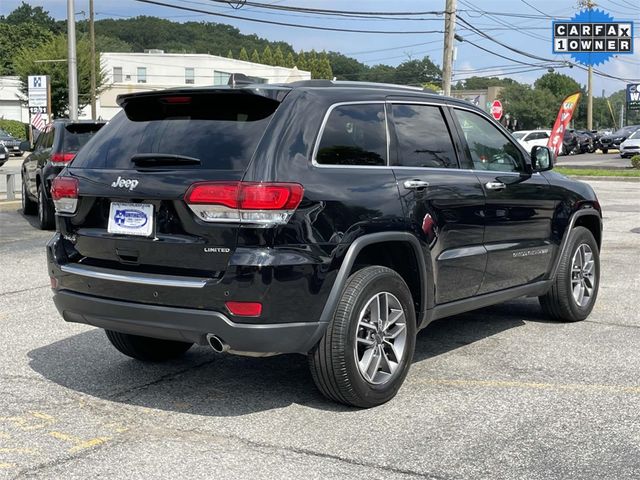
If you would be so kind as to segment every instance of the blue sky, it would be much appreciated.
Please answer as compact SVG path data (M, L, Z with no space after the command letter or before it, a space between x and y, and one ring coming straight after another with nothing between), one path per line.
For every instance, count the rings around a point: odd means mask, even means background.
M383 35L320 31L263 24L181 11L165 7L140 3L134 0L94 0L97 18L122 18L140 15L150 15L178 21L208 21L232 24L247 34L254 34L269 39L289 42L297 49L333 50L352 56L369 65L380 63L395 65L409 58L421 58L426 54L437 64L441 65L442 53L444 20L440 17L422 21L394 20L355 20L351 18L325 18L294 13L282 13L247 7L233 9L228 5L202 0L157 0L161 2L226 14L294 23L355 29L406 31L437 31L433 33ZM523 14L542 17L541 12L556 18L568 18L576 12L576 0L457 0L462 18L499 40L515 48L547 58L564 59L551 53L551 18L521 18ZM519 81L531 83L546 71L542 70L511 74L519 65L511 61L537 62L509 51L458 24L456 33L493 52L506 56L507 60L483 51L466 42L457 44L457 55L454 71L454 81L473 75L509 76ZM598 69L613 76L640 80L640 9L630 7L638 4L638 0L598 0L597 5L616 19L633 19L636 23L635 54L622 56L599 66ZM340 1L334 0L258 0L264 3L331 9L371 11L414 11L443 10L445 1L405 0L393 2L377 0ZM31 5L42 5L57 19L66 19L66 0L30 0ZM594 94L599 96L604 88L607 95L625 87L625 82L594 76ZM575 68L557 70L569 75L582 84L586 84L586 73ZM20 4L20 0L0 0L0 14L5 15ZM75 0L76 12L88 11L88 0ZM512 14L516 16L493 15L479 11Z

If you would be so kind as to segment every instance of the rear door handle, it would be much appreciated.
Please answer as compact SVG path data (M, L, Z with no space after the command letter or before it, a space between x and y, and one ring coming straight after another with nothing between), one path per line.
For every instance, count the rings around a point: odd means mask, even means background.
M502 182L487 182L485 185L486 188L490 190L501 190L506 188L506 185Z
M404 183L404 187L407 189L420 189L425 188L429 186L429 183L425 181L419 180L406 180Z

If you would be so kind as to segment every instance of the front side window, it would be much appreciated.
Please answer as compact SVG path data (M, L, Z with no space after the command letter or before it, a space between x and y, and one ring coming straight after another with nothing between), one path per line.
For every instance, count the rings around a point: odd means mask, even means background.
M464 110L455 109L455 114L464 134L474 169L479 170L510 172L520 172L524 170L524 160L520 151L501 131L488 120L477 114Z
M123 80L123 72L122 67L113 67L113 82L116 83L121 83Z
M194 68L185 68L185 84L194 84L195 82L195 75Z
M137 70L137 82L140 83L147 83L147 74L146 67L138 67Z
M354 104L337 106L331 111L325 126L315 160L320 164L331 165L374 166L383 166L387 164L387 146L385 113L383 104Z
M436 106L392 104L393 121L398 143L398 160L400 165L414 167L449 168L457 168L458 164L451 137L440 108Z

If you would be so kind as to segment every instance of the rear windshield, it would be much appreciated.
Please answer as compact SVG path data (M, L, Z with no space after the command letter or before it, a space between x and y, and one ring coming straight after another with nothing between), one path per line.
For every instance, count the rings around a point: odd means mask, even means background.
M103 125L104 124L96 124L89 123L85 124L69 124L65 126L62 139L61 151L74 153L80 150Z
M125 111L118 113L78 155L74 161L73 167L107 169L132 169L136 167L131 160L134 155L158 153L196 158L200 160L200 165L179 167L231 170L245 170L279 102L257 95L228 93L170 96L166 94L132 99L125 106Z

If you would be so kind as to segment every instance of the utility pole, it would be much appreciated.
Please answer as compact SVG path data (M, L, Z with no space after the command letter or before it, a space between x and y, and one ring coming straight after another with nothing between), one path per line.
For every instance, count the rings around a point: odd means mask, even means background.
M77 120L78 116L78 94L77 71L76 43L75 26L75 11L74 0L67 0L67 7L68 23L67 27L68 43L68 81L69 103L69 118L72 120Z
M91 117L94 121L97 117L96 100L96 72L95 68L96 62L95 39L94 20L94 0L89 0L89 22L90 50L90 89L91 111Z
M587 130L593 130L593 67L589 64L588 69L587 96ZM578 0L578 7L583 8L592 9L597 6L596 3L591 0Z
M442 85L444 96L449 96L451 93L451 87L453 64L454 41L456 16L456 0L446 0L445 25L444 42L443 63L442 74L443 72Z

